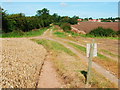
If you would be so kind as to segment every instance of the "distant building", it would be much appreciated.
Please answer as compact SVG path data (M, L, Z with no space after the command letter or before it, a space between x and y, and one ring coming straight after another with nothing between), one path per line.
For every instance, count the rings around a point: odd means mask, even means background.
M101 22L100 18L99 20L98 18L97 22Z
M87 21L89 21L89 22L101 22L101 19L89 19ZM81 22L80 21L84 21L83 19L77 19L77 21ZM86 22L86 21L85 22Z
M119 19L116 19L115 22L119 22Z
M99 19L90 19L87 21L92 22L101 22L101 20Z
M77 21L82 21L82 19L77 19Z

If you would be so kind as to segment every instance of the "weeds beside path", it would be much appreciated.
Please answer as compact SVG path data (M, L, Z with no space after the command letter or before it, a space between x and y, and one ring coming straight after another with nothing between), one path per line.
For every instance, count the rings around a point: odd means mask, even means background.
M38 37L39 40L40 38L43 39L44 38L45 39L54 41L59 43L63 45L67 48L71 50L73 52L80 58L82 59L82 62L88 63L87 58L83 55L79 53L79 52L69 45L64 42L65 41L67 41L74 42L69 40L53 37L55 36L52 36L52 30L50 29L45 32L47 33L44 33L42 37ZM98 72L109 80L113 83L117 85L118 85L118 81L117 77L116 77L112 74L111 73L111 72L107 70L98 64L94 62L93 63L93 68Z
M64 76L63 78L67 83L69 79L72 83L70 84L73 85L79 85L77 86L72 86L75 87L79 87L80 82L82 82L84 81L83 76L79 76L79 72L81 71L78 71L79 69L82 70L84 66L84 70L87 66L88 61L87 58L73 47L67 43L65 42L69 42L77 44L79 44L70 40L63 39L53 36L53 30L52 32L53 27L51 27L40 36L31 37L23 38L15 38L9 39L11 38L5 38L8 39L13 40L17 40L19 43L19 45L15 47L17 47L20 45L20 47L24 45L20 44L21 42L25 41L23 42L28 44L26 45L28 46L24 46L26 52L27 52L26 50L28 50L28 55L29 54L33 56L36 55L40 58L39 59L42 57L39 57L39 53L41 53L44 51L40 51L37 49L35 49L35 51L39 51L38 53L36 52L31 52L31 49L34 49L34 47L38 48L32 44L30 44L27 42L30 42L30 39L38 40L37 42L40 44L44 45L45 48L51 50L48 50L48 54L49 52L52 56L54 54L56 55L54 55L58 60L51 62L53 61L51 61L53 57L51 58L49 58L49 54L46 60L45 57L43 62L44 62L42 70L38 76L38 71L37 74L37 81L39 76L39 79L37 87L42 88L49 88L47 87L54 88L58 88L62 87L63 83L60 78L55 69L54 64L56 64L57 69L60 69L62 73L60 74ZM109 71L104 68L98 64L97 65L94 61L93 64L93 72L94 70L93 78L92 87L107 87L107 88L111 87L117 87L118 81L117 77L116 77ZM56 53L59 55L57 55L55 53L57 52L53 53L50 51L52 50L61 51ZM24 55L27 55L26 56L26 61L27 63L27 58L28 56L25 52L24 54L23 56L20 57L24 59ZM74 77L72 82L71 76L73 75ZM11 53L15 51L13 50L9 51L11 52ZM34 87L30 85L31 86L25 86L26 87ZM85 46L83 45L79 43L80 46ZM14 47L15 43L14 45L9 46L11 47ZM31 62L35 61L32 58ZM49 82L50 80L51 84L49 86ZM78 80L80 77L81 79L81 81ZM69 71L71 71L71 75L70 75ZM35 62L38 64L39 64L37 61ZM25 75L27 75L27 70ZM111 81L113 84L113 86L112 86ZM22 50L22 54L23 52L24 50ZM40 68L36 70L40 70ZM82 83L80 84L84 86ZM59 60L61 59L63 59L64 60ZM76 80L74 80L74 79L78 79ZM25 87L23 86L21 86L21 87ZM26 41L23 40L25 39ZM41 40L40 42L38 41ZM52 63L55 62L57 63ZM45 78L48 77L47 79ZM20 42L18 41L22 41ZM27 49L28 47L29 49ZM78 63L80 62L80 64ZM24 69L23 71L25 71ZM63 73L62 71L63 69ZM31 83L30 81L29 83ZM18 85L17 87L19 87ZM71 85L70 87L72 87ZM34 46L31 46L32 45ZM75 58L76 57L78 58ZM72 60L73 59L75 60ZM79 60L80 58L80 61ZM68 71L65 71L66 70ZM69 74L66 74L67 73ZM103 84L105 85L102 85ZM115 84L117 85L114 85Z
M91 64L93 64L93 68L98 72L108 79L112 82L116 84L117 85L118 84L118 80L117 77L115 77L112 73L111 75L110 71L108 71L101 66L94 62ZM77 51L73 48L67 44L63 43L65 42L58 41L58 38L57 40L52 38L46 38L46 39L54 41L59 43L63 45L67 48L71 50L73 52L80 58L81 58L83 62L88 63L88 59Z

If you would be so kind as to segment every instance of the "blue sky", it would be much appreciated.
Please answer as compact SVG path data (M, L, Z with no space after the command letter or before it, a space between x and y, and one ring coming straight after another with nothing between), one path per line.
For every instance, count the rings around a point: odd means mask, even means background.
M35 15L37 10L39 10L43 8L46 8L50 10L50 14L57 13L62 16L72 16L76 15L83 18L87 17L100 18L113 17L117 17L118 15L118 2L2 2L2 6L6 11L7 9L7 12L11 14L16 13L25 13L26 16L30 16Z

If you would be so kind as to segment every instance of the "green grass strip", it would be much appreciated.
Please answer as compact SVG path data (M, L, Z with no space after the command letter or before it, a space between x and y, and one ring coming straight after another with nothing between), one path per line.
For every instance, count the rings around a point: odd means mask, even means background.
M52 26L52 30L55 31L59 29L54 26Z
M76 44L69 42L69 44L77 48L85 53L86 53L86 48Z
M33 31L25 32L19 31L15 31L8 33L4 33L1 35L3 38L8 37L12 38L13 37L29 37L42 35L44 32L45 30L46 32L47 28L42 28L44 29L40 29Z
M78 33L72 32L74 31L68 31L65 33L72 35L74 37L80 36L80 34Z
M81 51L85 53L86 53L86 48L82 46L69 42L69 44L73 46L74 47L75 47ZM103 59L107 59L108 57L105 56L99 53L98 52L98 57Z
M120 37L104 37L96 36L96 37L92 35L88 34L85 35L81 34L80 35L80 36L85 37L95 38L102 39L118 39L119 41Z
M106 50L102 49L101 51L105 52L105 53L110 55L113 56L119 56L117 55L116 55Z
M55 35L59 37L64 38L68 36L63 32L54 32Z
M72 52L72 51L65 47L61 44L57 42L49 40L43 39L39 40L35 39L32 41L36 41L37 43L42 45L48 50L61 51L66 52L68 54L73 56L74 55L76 54Z

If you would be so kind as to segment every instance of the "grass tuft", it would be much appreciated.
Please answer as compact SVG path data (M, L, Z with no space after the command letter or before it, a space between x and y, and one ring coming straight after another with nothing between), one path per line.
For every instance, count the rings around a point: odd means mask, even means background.
M59 37L64 38L68 36L63 32L54 32L55 35Z
M120 37L103 37L105 36L101 37L99 36L95 36L88 34L86 35L80 34L81 37L85 37L88 38L86 37L90 38L88 37L92 38L105 39L118 39L119 41Z
M34 31L24 32L15 30L15 31L8 33L3 33L1 36L4 38L8 37L12 38L17 37L29 37L42 35L44 32L45 30L46 32L47 28L42 28L44 29L39 29Z
M39 44L43 45L46 49L50 51L54 50L53 55L52 53L53 57L52 58L55 64L55 68L56 66L58 73L63 77L67 77L65 78L64 79L65 82L70 84L70 87L74 87L75 89L76 85L76 82L80 84L79 85L78 87L81 87L82 84L84 87L85 79L85 78L82 73L78 71L84 71L82 70L86 71L87 69L86 64L85 64L81 62L76 58L75 59L73 58L68 58L72 56L68 56L70 55L73 55L74 53L70 51L70 50L66 48L62 45L54 41L42 39L41 40L35 39L32 40L36 42ZM98 73L93 69L92 72L91 80L92 79L91 83L90 83L93 88L96 87L102 88L111 87L115 87L115 85L114 85L108 80L100 74ZM86 51L86 48L85 47L81 47L81 46L77 45L76 47L78 47L79 46L79 49L84 52ZM57 50L61 52L59 52L56 53ZM60 53L62 52L61 51L63 52L66 52L64 53ZM66 55L65 56L65 53L67 53ZM66 56L66 58L64 57ZM70 54L68 55L67 54Z
M98 63L107 69L113 72L117 75L118 71L118 68L117 61L115 61L99 53L98 52L98 56L93 58L93 61ZM73 43L68 42L70 43L69 44L81 51L85 54L86 52L86 48L79 45L77 45Z
M117 56L119 57L119 55L116 55L106 50L102 49L101 51L109 55L114 57Z
M69 42L69 44L75 47L85 53L86 53L86 48L76 44Z
M86 48L82 46L69 42L69 44L75 47L81 51L85 53L86 53ZM98 57L102 59L107 59L109 58L105 56L99 53L98 52Z
M61 51L62 51L68 54L73 56L74 55L75 55L72 51L65 47L61 44L57 42L49 40L44 39L38 40L34 40L36 39L32 40L37 42L37 43L42 45L48 50Z

